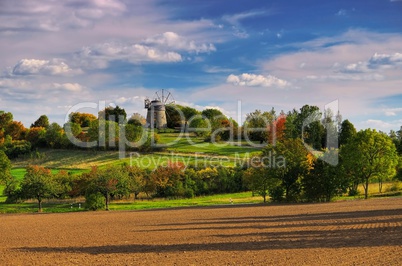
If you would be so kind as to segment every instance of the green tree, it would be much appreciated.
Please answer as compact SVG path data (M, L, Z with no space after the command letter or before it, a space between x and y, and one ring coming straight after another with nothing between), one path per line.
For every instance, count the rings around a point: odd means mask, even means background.
M12 113L3 111L0 111L0 129L4 129L7 128L8 124L9 124L13 121L13 117Z
M201 115L205 117L210 120L214 120L215 118L224 116L222 112L220 110L212 108L210 108L203 110L201 113Z
M126 111L118 106L114 107L109 106L104 109L104 110L99 112L98 115L99 120L102 120L113 121L120 124L121 123L125 123L126 121L127 114Z
M32 125L31 123L31 128L36 127L42 127L46 129L49 125L49 120L47 116L45 115L41 115Z
M33 149L34 148L42 148L46 146L46 129L42 127L31 127L28 131L26 135L26 140L30 142Z
M273 170L271 169L260 165L248 168L243 175L245 181L252 190L258 194L263 197L264 204L266 202L267 196L277 187L280 185L281 180L277 178Z
M12 184L14 179L11 174L11 163L9 159L3 150L0 150L0 184L6 185L4 190L7 190L10 185Z
M125 170L128 174L129 180L129 189L134 195L134 200L136 200L141 192L144 192L144 188L146 184L146 179L147 171L138 167L132 166L125 166Z
M333 197L340 195L345 192L348 186L348 180L345 175L344 175L340 165L335 166L327 163L327 161L331 161L333 159L327 157L332 156L338 156L337 151L335 150L330 150L325 152L323 156L328 158L314 158L312 167L309 173L303 177L302 182L303 189L305 198L310 201L324 201L328 202L332 200Z
M258 141L261 143L268 141L268 130L275 119L275 110L273 109L269 112L262 112L259 110L255 110L254 112L247 114L243 127L245 131L245 135L247 135L250 140L254 141Z
M269 168L273 175L281 181L280 185L283 189L286 201L298 201L301 190L301 181L305 175L307 175L311 168L313 159L304 146L301 139L297 138L298 139L285 139L281 142L277 142L276 145L269 145L263 150L262 157L264 166ZM281 200L279 198L275 200Z
M315 149L320 150L323 146L323 139L325 135L325 130L324 126L321 122L321 114L317 106L304 105L299 111L295 110L295 109L288 113L286 120L285 127L285 136L288 138L302 138L305 143L311 146Z
M127 123L135 126L144 126L146 124L146 120L142 115L138 113L134 113L129 119Z
M352 139L356 134L356 130L354 126L350 121L346 119L341 123L339 135L339 147L348 143L348 141Z
M398 157L395 146L391 139L385 134L377 132L376 130L366 129L359 132L341 148L342 163L347 171L359 181L363 183L365 194L365 199L368 199L368 193L369 183L372 178L395 174L395 170L398 163Z
M182 121L184 118L182 114L181 115L181 110L176 105L170 104L165 106L166 116L167 122L167 126L168 128L172 128L181 127L184 121Z
M87 133L90 141L98 141L98 146L100 147L104 147L105 149L110 148L116 148L118 147L119 135L119 124L113 121L103 120L97 120L92 122L90 128L88 129L88 133Z
M51 148L61 148L61 145L64 132L61 126L56 123L51 123L53 124L49 125L46 131L45 136L47 143L47 145Z
M108 211L111 197L118 195L128 195L129 191L129 181L127 172L120 166L108 166L108 167L101 169L94 167L91 172L91 178L89 182L86 190L86 194L90 195L99 193L102 194L105 199L105 207Z
M59 191L59 187L52 174L50 170L40 166L28 166L26 169L27 172L24 177L21 184L21 193L22 197L26 199L35 198L38 202L38 211L42 213L42 203L43 199L50 198L54 197Z
M65 132L67 131L71 132L74 137L78 136L82 131L82 126L81 128L80 124L72 122L69 122L64 124L63 129Z
M69 114L69 122L77 124L81 126L82 127L89 127L92 121L97 120L97 118L95 115L88 113L87 113L74 112Z

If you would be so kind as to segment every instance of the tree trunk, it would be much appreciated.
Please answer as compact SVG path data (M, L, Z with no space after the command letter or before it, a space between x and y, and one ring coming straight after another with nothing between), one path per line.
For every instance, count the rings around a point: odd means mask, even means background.
M38 212L42 212L42 200L39 196L38 201Z
M365 184L364 188L365 192L365 199L368 199L368 190L369 182L369 178L365 178Z
M382 185L382 179L379 179L379 193L382 193L382 187L383 183Z
M109 199L110 201L109 197L109 193L107 191L106 196L106 209L108 212L109 208Z
M263 202L266 203L266 194L264 192L263 197Z

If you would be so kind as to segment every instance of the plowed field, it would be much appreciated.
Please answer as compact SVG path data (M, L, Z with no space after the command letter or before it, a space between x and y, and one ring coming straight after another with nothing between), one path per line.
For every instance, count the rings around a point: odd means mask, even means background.
M271 205L262 205L190 208L143 211L107 211L55 214L28 214L0 215L0 265L363 265L402 265L402 198L360 200L321 204Z

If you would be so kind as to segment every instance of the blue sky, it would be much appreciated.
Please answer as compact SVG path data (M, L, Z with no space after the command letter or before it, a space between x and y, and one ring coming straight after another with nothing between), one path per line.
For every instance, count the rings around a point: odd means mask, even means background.
M305 104L316 105L322 109L330 103L336 101L343 118L351 120L358 129L373 128L387 132L391 129L397 130L402 124L402 1L394 0L342 1L279 1L243 1L135 0L68 0L64 1L36 0L1 0L0 5L0 109L12 112L15 120L22 121L27 127L42 114L47 114L52 122L63 124L66 114L78 104L103 101L123 107L130 114L137 112L144 114L143 99L153 96L156 90L167 89L174 95L176 102L202 110L208 107L219 108L228 116L239 120L256 109L269 110L273 107L279 112L299 108ZM81 109L87 112L98 113L96 109Z

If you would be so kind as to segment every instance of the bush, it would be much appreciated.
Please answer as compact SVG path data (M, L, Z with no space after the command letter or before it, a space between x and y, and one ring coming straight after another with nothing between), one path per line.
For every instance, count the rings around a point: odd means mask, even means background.
M184 197L187 198L192 198L196 195L195 194L193 190L194 189L188 188L186 188L184 192Z
M348 192L348 195L351 196L358 196L360 193L358 189L356 189L350 188Z
M84 205L86 209L95 211L96 210L100 209L104 209L106 205L105 202L105 198L101 193L97 192L98 193L94 193L86 194L85 196L86 202L85 200L85 205Z
M276 202L282 202L284 199L284 188L281 186L277 186L268 192L271 198L271 201Z

